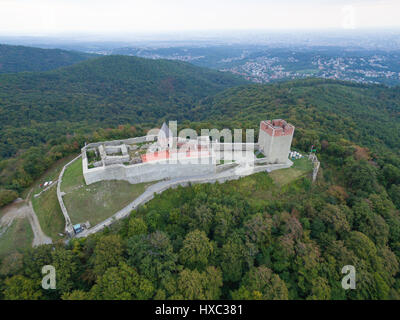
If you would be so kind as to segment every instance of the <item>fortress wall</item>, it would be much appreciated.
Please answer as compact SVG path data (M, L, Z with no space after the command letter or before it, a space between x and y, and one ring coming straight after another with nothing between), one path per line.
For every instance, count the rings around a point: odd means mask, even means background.
M218 173L235 167L238 166L238 163L226 163L228 164L224 164L216 166L216 173Z
M105 157L104 162L106 165L119 164L130 161L130 159L129 155L124 155L122 156L110 156L112 157L107 156Z
M93 163L94 167L99 167L103 165L103 162L102 161L98 161Z
M215 165L211 163L207 164L179 164L181 163L174 164L158 162L156 163L145 163L126 166L119 164L111 165L106 167L102 167L87 169L83 171L85 180L87 185L104 180L124 180L133 183L147 182L171 178L184 177L191 176L214 173L215 171Z
M125 177L125 173L124 166L122 165L109 165L106 170L104 166L87 169L87 165L86 167L84 162L83 165L83 173L86 184L89 185L96 182L104 180L121 180Z
M124 144L120 145L110 146L106 146L105 150L107 154L113 153L117 153L121 151L123 153L124 153L123 146L126 152L126 145Z
M145 136L132 138L119 140L106 141L91 143L87 144L84 148L88 149L89 148L96 148L103 144L107 146L117 146L123 144L130 144L148 142L154 141L157 136L155 135L148 135L150 136Z
M157 164L145 164L145 166L141 168L135 168L133 165L131 168L127 168L127 175L129 182L133 183L154 181L164 179L184 177L207 174L214 173L215 171L215 165L211 163L207 164L177 164L159 163Z
M91 143L87 144L84 148L88 149L91 148L97 148L101 145L110 146L118 146L122 144L128 145L137 143L150 142L154 141L158 137L155 135L148 135L150 136L145 136L126 139L120 140L116 140L99 142ZM247 150L247 148L254 148L256 151L259 147L259 143L217 143L213 142L212 145L215 150L232 150L232 145L235 150Z
M241 151L249 150L253 150L251 149L257 150L258 148L258 143L212 143L212 146L215 151L230 150L228 151L243 150Z
M258 158L257 160L257 157L254 161L255 164L268 164L270 163L268 159L269 158Z
M242 159L247 159L254 156L254 151L258 150L258 144L254 143L213 143L213 149L216 153L218 159L228 161L242 161Z

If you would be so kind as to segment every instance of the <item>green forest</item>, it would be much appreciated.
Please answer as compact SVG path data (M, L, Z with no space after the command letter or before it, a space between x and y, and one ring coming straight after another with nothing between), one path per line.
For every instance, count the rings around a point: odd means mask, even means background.
M20 94L10 95L7 90L0 89L0 113L9 117L2 125L2 159L0 163L1 205L12 201L55 161L71 154L77 154L85 142L139 136L165 120L179 120L180 128L257 128L261 119L282 118L296 126L292 147L305 153L315 144L321 167L317 181L313 184L309 177L302 177L283 186L277 185L266 172L226 183L197 185L166 191L105 231L88 237L17 252L4 258L0 266L0 290L2 299L400 299L400 88L313 79L265 85L246 84L227 75L201 69L197 79L194 75L196 68L186 64L162 61L152 75L136 65L144 60L146 69L158 62L125 57L106 57L92 60L48 73L0 76L5 88ZM55 265L57 272L57 290L44 290L40 288L42 265ZM346 265L354 265L357 272L357 290L343 290L341 286L341 268ZM119 59L124 60L119 81L116 73L108 75L108 64L119 63ZM174 85L160 91L160 85L172 71L177 69ZM128 65L144 76L139 80L131 81L131 72L124 73ZM25 144L13 144L13 131L22 141L25 134L32 138ZM139 84L144 81L148 87L146 93Z
M245 83L243 80L231 75L194 66L187 63L163 60L150 60L141 58L122 56L108 56L93 59L52 71L0 75L0 206L10 202L27 187L55 161L71 153L77 153L84 144L94 139L128 137L139 133L143 135L163 119L182 119L199 100L233 86ZM109 127L116 127L124 124L124 129L109 131ZM94 133L97 128L105 128Z
M182 62L163 60L150 60L141 58L122 56L107 56L78 63L68 67L46 72L32 72L0 75L0 125L2 129L0 135L0 159L14 156L19 150L44 143L68 134L75 134L78 129L91 133L95 128L128 124L156 123L162 118L183 119L184 115L201 99L233 86L245 83L243 80L228 74L198 67Z
M45 49L22 46L17 46L0 44L0 74L7 73L13 73L35 71L47 71L70 65L96 56L94 55L81 52L61 50L59 49Z

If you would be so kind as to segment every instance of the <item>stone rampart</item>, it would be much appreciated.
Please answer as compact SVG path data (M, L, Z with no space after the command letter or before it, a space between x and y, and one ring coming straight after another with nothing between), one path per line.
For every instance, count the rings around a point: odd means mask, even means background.
M149 136L144 136L126 139L118 140L106 141L91 143L87 144L84 148L88 149L89 148L96 148L100 146L100 145L111 146L117 146L123 144L129 145L132 144L139 143L150 142L154 141L157 137L157 135L147 135Z
M83 159L83 172L86 184L89 185L96 182L106 180L124 180L133 184L138 183L154 181L172 178L214 173L215 171L215 164L211 163L207 164L183 164L179 163L173 164L166 162L159 161L152 163L142 163L130 165L117 164L87 169L87 159Z

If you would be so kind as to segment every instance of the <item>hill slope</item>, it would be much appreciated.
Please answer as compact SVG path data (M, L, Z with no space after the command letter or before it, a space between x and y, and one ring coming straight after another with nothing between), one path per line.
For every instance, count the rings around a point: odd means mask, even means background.
M163 60L150 60L136 57L118 56L107 56L82 62L71 66L48 72L0 75L0 126L4 128L1 133L0 158L14 155L18 144L34 136L38 142L48 141L48 133L54 131L55 122L68 122L61 125L61 132L66 133L66 129L81 122L87 127L94 124L110 124L115 125L127 123L158 122L160 118L167 117L180 120L182 114L191 109L198 100L238 84L244 83L244 81L229 74L197 67L187 63ZM27 129L38 124L42 125L38 130L32 131Z
M238 87L229 89L203 101L196 109L191 110L191 117L199 121L205 121L210 118L220 122L225 126L241 128L257 128L261 119L282 118L287 119L297 127L296 141L306 148L313 143L312 140L328 139L332 136L344 138L368 147L374 146L380 150L384 149L399 153L400 147L400 92L398 87L390 88L372 85L361 85L338 81L311 79L309 80L300 80L270 85L254 85Z
M57 49L45 49L21 46L4 45L0 43L0 73L14 73L28 71L47 71L70 65L88 59L94 55L78 52L68 51Z

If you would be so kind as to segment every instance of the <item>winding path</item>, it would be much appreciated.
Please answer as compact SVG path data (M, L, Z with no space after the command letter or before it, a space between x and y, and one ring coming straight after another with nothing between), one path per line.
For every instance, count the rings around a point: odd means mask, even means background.
M52 239L50 237L46 236L42 230L38 219L36 214L33 209L31 201L30 200L27 206L28 207L27 214L28 219L31 225L34 236L33 242L32 245L34 247L45 244L50 244L52 243Z
M34 238L31 246L35 247L44 244L52 244L52 239L44 234L41 228L38 218L33 209L30 199L29 201L31 192L28 195L26 200L21 199L6 207L4 209L6 213L1 217L0 222L0 227L4 227L3 232L8 228L9 228L14 220L17 219L27 218L31 226L33 232Z

